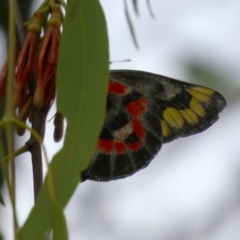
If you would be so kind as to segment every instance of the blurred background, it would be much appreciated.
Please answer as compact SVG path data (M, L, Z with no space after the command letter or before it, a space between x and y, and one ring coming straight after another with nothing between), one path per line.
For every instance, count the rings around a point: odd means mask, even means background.
M183 139L179 139L163 146L160 152L148 167L132 176L125 179L104 183L89 181L79 185L65 210L71 240L123 240L127 239L144 240L240 240L240 234L240 140L240 107L240 0L223 1L211 0L193 0L150 0L151 5L155 18L151 17L145 0L139 0L139 17L135 14L132 1L127 0L128 9L134 27L139 49L134 46L124 11L124 0L101 0L108 26L110 46L110 61L117 61L131 58L131 62L119 62L111 64L111 69L132 69L146 71L210 87L220 92L226 99L228 105L220 115L220 119L213 126L203 133ZM17 159L17 194L19 221L23 224L33 205L32 177L30 156L26 154ZM0 231L7 240L12 238L11 211L7 195L4 195L7 207L0 206ZM55 144L52 137L53 131L51 120L47 125L45 141L50 158L60 148L62 144ZM25 10L25 17L33 12L40 5L40 1L22 1L20 3L21 10ZM2 66L6 55L6 37L2 27L0 31L0 66ZM29 138L26 134L26 139L22 138L15 143L19 146ZM55 109L49 112L48 120L54 115ZM6 192L5 186L1 191ZM2 12L0 18L4 19ZM30 3L31 9L27 8Z

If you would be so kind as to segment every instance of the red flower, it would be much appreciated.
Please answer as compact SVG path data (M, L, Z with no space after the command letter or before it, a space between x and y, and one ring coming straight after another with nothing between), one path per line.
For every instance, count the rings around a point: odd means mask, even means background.
M7 81L6 82L7 76L7 59L6 59L1 72L0 75L0 102L4 96L6 91L6 87Z
M43 38L42 41L38 56L37 56L34 67L37 84L34 96L34 105L38 107L42 107L43 101L45 88L48 82L52 79L56 72L57 63L58 57L58 53L60 33L60 28L62 21L62 14L60 6L54 6L52 10L52 15L48 22L48 26Z
M55 98L56 86L56 74L54 74L50 80L45 87L44 96L44 104L50 109Z
M40 32L43 25L43 22L45 18L45 13L40 11L36 12L35 12L34 16L27 28L27 35L24 42L23 46L18 56L16 67L15 81L16 85L15 84L14 101L14 107L17 108L21 103L22 94L22 90L26 84L29 80L33 71L34 61L36 53L36 49L38 44Z

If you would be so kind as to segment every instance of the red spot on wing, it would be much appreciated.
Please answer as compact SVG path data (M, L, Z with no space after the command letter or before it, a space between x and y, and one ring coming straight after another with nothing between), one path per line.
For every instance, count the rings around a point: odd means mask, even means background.
M134 131L140 139L144 139L146 135L146 132L144 126L140 120L136 118L133 118L132 120L132 124Z
M129 87L128 86L124 84L119 82L109 81L108 91L110 94L114 94L121 95L125 94L129 91Z
M111 153L114 150L116 153L121 154L126 152L126 146L124 142L120 141L109 140L99 139L97 149L102 151L107 154Z
M124 143L120 141L115 141L114 148L115 152L121 154L121 153L125 153L126 151L126 147L125 143Z
M113 149L114 144L113 140L109 140L99 139L97 149L98 149L106 153L110 153Z
M138 141L138 142L128 144L128 148L133 151L136 151L140 149L141 147L142 149L142 142Z
M133 116L138 117L139 117L144 114L145 110L146 110L146 106L148 102L149 101L145 98L143 97L135 101L130 102L126 107L127 112Z

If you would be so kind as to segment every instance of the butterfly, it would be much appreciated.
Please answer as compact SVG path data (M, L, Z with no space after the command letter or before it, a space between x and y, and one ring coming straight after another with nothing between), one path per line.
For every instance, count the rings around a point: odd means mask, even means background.
M101 131L95 152L91 160L89 167L81 173L82 180L109 181L127 177L144 168L150 163L161 148L162 144L169 142L180 137L186 137L193 134L199 133L207 129L218 119L218 115L226 105L226 101L222 95L215 91L209 88L180 81L167 77L146 72L131 70L112 70L110 74L108 89L107 106L107 110L104 124Z

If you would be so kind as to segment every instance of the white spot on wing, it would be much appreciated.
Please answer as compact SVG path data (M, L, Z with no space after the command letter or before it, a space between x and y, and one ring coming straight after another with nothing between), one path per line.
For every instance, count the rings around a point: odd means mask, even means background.
M121 128L113 132L114 139L115 138L119 140L124 141L133 131L133 129L131 123L129 123L127 124Z

